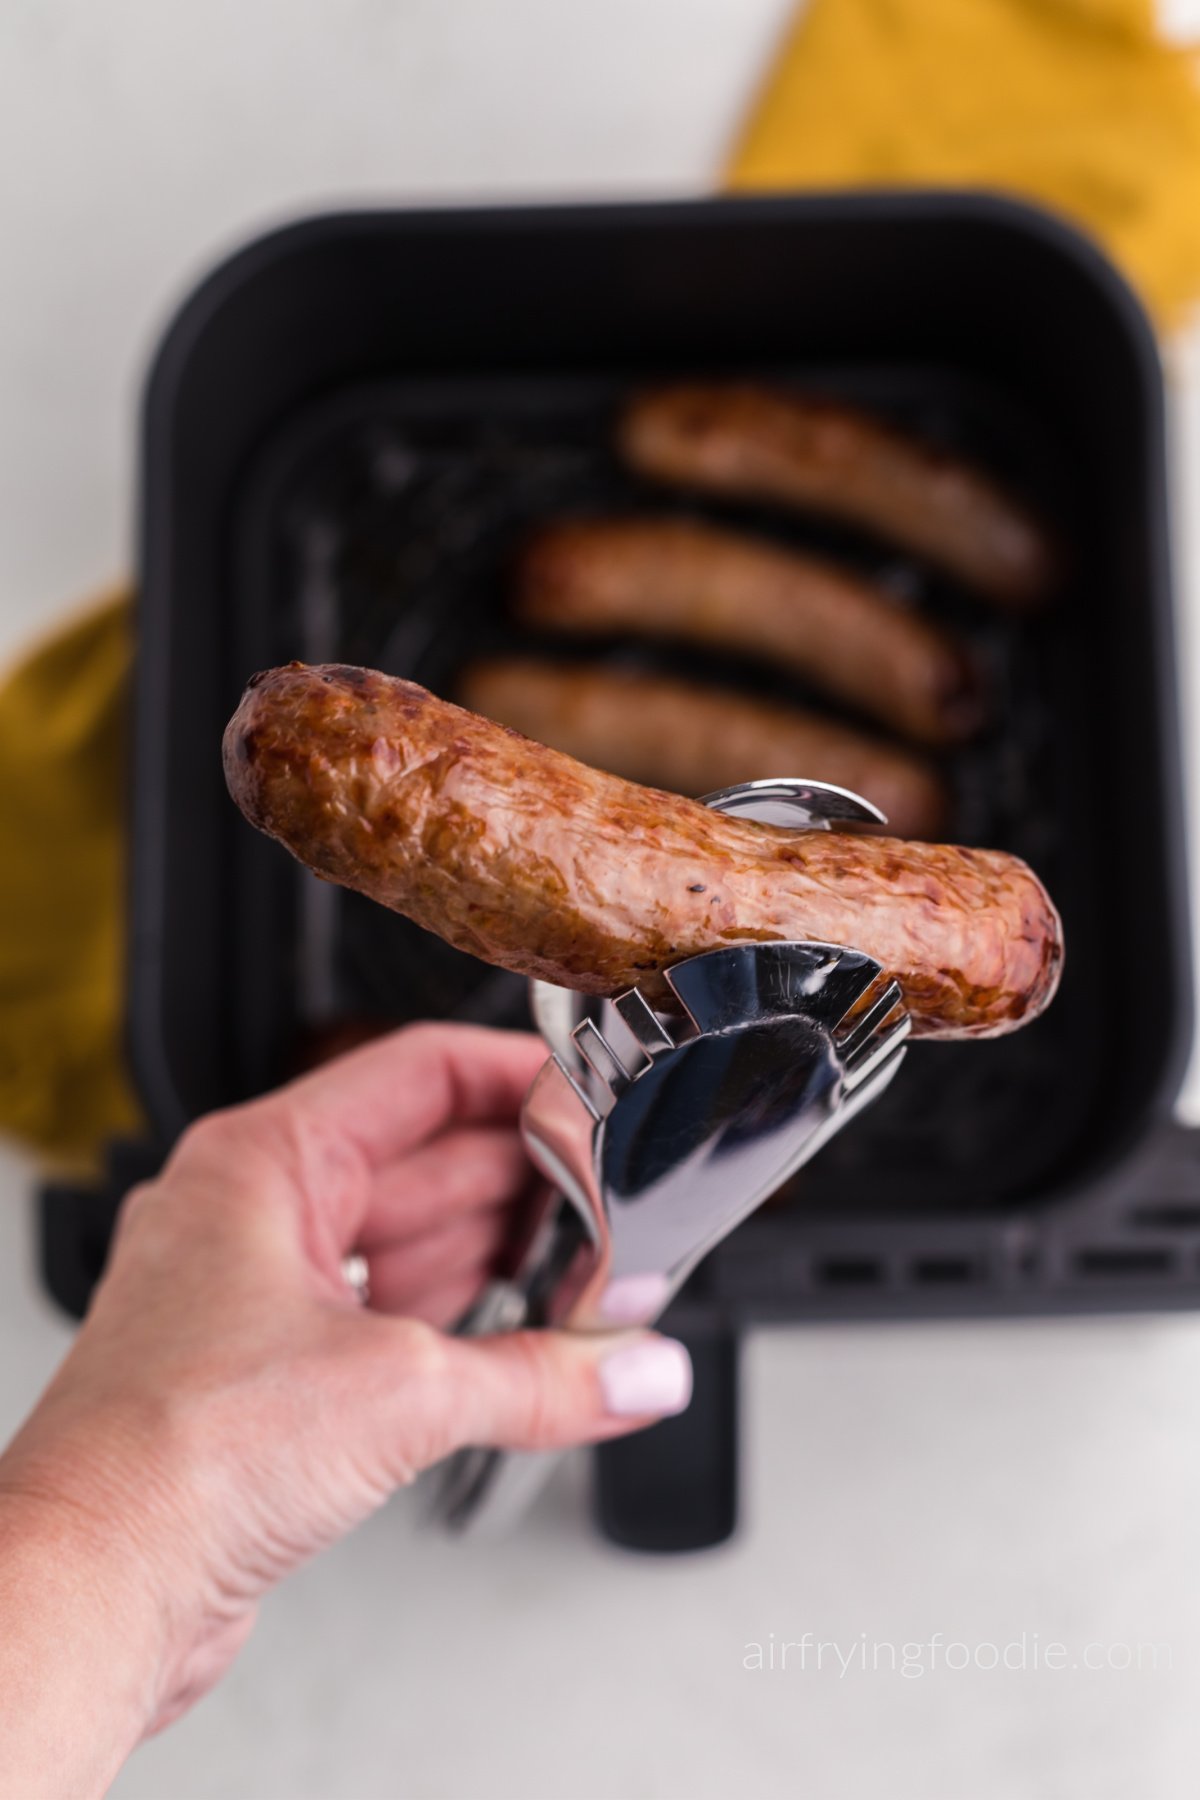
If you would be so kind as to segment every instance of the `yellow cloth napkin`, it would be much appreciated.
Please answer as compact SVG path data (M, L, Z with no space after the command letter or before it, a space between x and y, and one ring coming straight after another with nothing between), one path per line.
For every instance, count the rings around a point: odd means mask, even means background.
M29 654L0 688L0 1126L65 1164L90 1164L106 1137L137 1128L138 1112L120 1053L124 917L124 765L131 642L129 593L118 591Z
M1192 49L1172 47L1156 37L1152 0L812 0L794 24L732 157L730 184L740 189L910 185L981 186L1018 193L1068 215L1095 235L1165 323L1200 296L1200 59Z

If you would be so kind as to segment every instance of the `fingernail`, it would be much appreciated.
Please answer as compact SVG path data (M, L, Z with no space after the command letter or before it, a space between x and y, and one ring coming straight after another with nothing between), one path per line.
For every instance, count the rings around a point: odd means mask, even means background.
M677 1414L686 1408L692 1394L692 1368L687 1349L677 1341L659 1337L649 1337L611 1352L600 1362L598 1372L606 1410L615 1417L664 1416Z
M664 1309L669 1293L667 1277L656 1273L639 1273L618 1278L609 1285L600 1298L599 1315L612 1326L649 1324Z

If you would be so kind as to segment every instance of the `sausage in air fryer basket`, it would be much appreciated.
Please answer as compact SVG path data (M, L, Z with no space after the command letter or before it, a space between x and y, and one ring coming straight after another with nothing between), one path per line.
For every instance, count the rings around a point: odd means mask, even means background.
M681 519L630 518L573 521L545 526L532 536L519 561L514 613L522 624L573 634L629 634L679 640L720 651L741 652L796 671L829 693L918 742L941 747L964 739L984 721L980 678L963 646L932 622L893 603L868 581L829 562L718 527Z
M695 797L765 776L796 775L849 788L877 805L896 836L930 838L943 829L948 808L946 789L938 773L919 755L801 710L690 681L601 666L562 665L527 657L512 657L469 664L458 682L457 696L465 706L594 767L638 782Z
M645 392L628 406L618 428L618 447L634 470L655 480L724 497L767 502L825 513L863 528L927 559L995 601L1020 609L1041 600L1054 584L1057 559L1043 527L986 474L964 461L940 453L871 416L826 400L753 386L690 385Z

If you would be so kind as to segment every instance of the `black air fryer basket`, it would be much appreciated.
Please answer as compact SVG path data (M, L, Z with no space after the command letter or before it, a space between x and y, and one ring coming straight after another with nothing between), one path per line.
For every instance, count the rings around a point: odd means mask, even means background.
M912 194L549 210L357 215L311 220L255 243L210 276L174 321L155 363L145 405L129 980L129 1043L154 1142L115 1149L108 1204L58 1190L44 1203L47 1280L78 1311L102 1262L113 1205L198 1113L267 1088L345 1025L435 1015L526 1025L524 984L459 955L360 898L317 883L243 823L224 792L218 744L249 671L292 658L370 663L448 693L465 658L514 646L504 613L505 569L527 525L564 512L677 508L624 475L609 450L614 407L635 385L680 376L785 380L862 403L986 464L1033 498L1070 548L1069 589L1040 619L1016 624L964 599L916 566L832 528L770 518L770 529L878 569L971 639L999 698L998 726L955 765L955 836L1023 854L1045 878L1064 915L1068 969L1056 1005L1029 1030L992 1044L914 1047L890 1092L704 1264L671 1312L698 1360L697 1400L688 1416L601 1453L600 1510L613 1536L659 1547L710 1541L732 1520L735 1332L742 1321L1183 1307L1200 1301L1200 1154L1170 1116L1190 1041L1190 999L1160 372L1144 315L1101 255L1056 220L994 197ZM750 527L767 522L748 507L707 509ZM741 681L775 693L780 679L746 666ZM706 672L694 653L669 666Z

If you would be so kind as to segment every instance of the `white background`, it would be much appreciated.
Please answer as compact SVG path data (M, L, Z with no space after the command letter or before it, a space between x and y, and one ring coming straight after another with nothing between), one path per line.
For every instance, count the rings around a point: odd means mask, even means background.
M319 1800L638 1799L811 1796L811 1800L1173 1800L1196 1793L1200 1737L1200 1323L1165 1319L759 1332L745 1357L745 1526L735 1546L682 1563L631 1559L598 1543L583 1519L584 1464L571 1462L517 1538L501 1550L450 1545L419 1529L410 1499L396 1505L273 1597L233 1676L193 1716L137 1755L115 1789L124 1800ZM128 562L135 396L149 346L176 301L217 253L281 217L346 201L699 192L712 185L736 121L782 27L786 0L295 0L7 0L0 40L0 658ZM919 1641L937 1632L969 1644L1053 1640L1170 1646L1171 1670L889 1674L745 1673L743 1645L766 1638ZM35 1287L25 1164L0 1156L0 1437L18 1421L67 1342L67 1331ZM1200 426L1194 379L1176 387L1177 483L1192 670L1200 637L1195 509ZM1177 378L1197 353L1173 350Z

